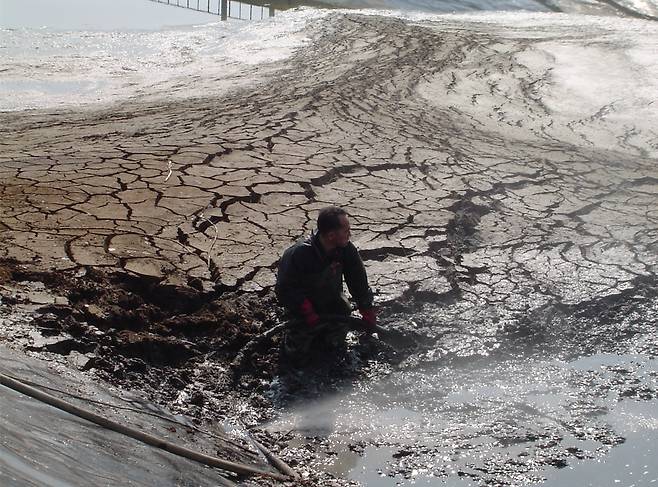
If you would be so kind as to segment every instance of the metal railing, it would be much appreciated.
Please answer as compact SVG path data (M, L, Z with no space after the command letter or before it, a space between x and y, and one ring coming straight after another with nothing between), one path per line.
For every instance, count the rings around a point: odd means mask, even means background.
M232 0L148 0L153 2L188 9L220 16L222 20L232 19L245 20L262 20L270 17L274 17L275 11L272 5L258 2L251 3Z

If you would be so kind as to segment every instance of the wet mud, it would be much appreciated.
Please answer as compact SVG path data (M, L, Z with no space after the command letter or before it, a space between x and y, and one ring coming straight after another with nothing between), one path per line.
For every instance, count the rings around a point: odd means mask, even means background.
M166 402L171 402L196 381L205 382L198 367L210 358L217 364L228 364L249 339L276 323L278 310L273 300L264 296L226 294L220 297L213 293L204 293L191 288L160 285L157 281L100 270L72 271L53 273L29 270L14 262L5 261L2 267L6 277L3 287L3 306L7 309L26 310L30 317L30 324L41 336L32 336L24 342L28 350L68 355L75 351L81 370L94 370L99 376L117 384L145 389ZM215 370L213 378L204 378L217 392L231 389L222 383L221 370ZM191 404L203 405L203 393L188 391Z
M613 99L607 91L587 98L565 81L570 53L580 49L590 57L589 73L605 72L610 53L620 62L626 49L656 30L640 21L627 21L623 33L596 19L571 26L546 18L529 26L515 20L509 25L472 21L421 24L388 18L335 14L318 30L309 30L313 45L280 65L266 85L238 90L240 96L155 103L131 102L91 111L3 113L0 148L2 339L29 353L64 356L70 364L113 384L146 391L153 400L204 421L238 419L259 429L272 448L316 485L393 485L399 481L462 481L482 485L524 485L542 480L544 470L600 457L625 438L606 418L619 402L656 400L656 373L650 362L657 353L657 149L650 96ZM280 374L277 336L267 342L236 376L230 365L241 347L282 320L272 292L277 259L284 249L313 226L316 210L331 203L346 207L380 307L382 325L400 333L393 342L350 336L350 353L306 371ZM578 365L583 357L622 356L621 362ZM360 461L368 475L354 474Z
M156 280L93 268L73 271L45 272L14 261L0 261L0 314L0 343L38 358L88 373L88 378L129 391L137 391L154 404L191 419L198 429L246 430L276 452L286 447L286 439L258 427L275 417L277 407L298 399L297 392L306 397L322 395L364 375L356 364L334 354L320 355L303 370L283 370L279 354L280 333L262 341L237 365L235 357L247 343L282 321L282 311L270 293L205 292L187 287L163 285ZM394 361L394 351L364 343L353 348L352 361L357 355ZM304 479L289 485L314 485L330 482L331 476L303 469ZM221 438L214 444L223 459L239 461L230 441L224 445ZM286 395L273 402L270 392L272 382L286 380ZM269 485L275 481L245 479L245 485ZM290 464L296 466L301 460L289 455ZM242 448L251 447L248 440Z

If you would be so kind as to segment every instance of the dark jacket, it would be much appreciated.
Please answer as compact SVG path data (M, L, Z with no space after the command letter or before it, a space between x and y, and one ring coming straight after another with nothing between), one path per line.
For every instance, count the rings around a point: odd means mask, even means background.
M298 315L302 302L307 298L311 301L318 313L331 313L331 305L342 298L344 277L351 295L356 302L359 309L366 309L372 307L373 295L368 283L365 268L356 248L351 242L345 247L335 249L330 255L326 254L319 240L318 234L314 233L307 239L297 243L285 251L279 263L276 286L276 292L280 303L290 312Z

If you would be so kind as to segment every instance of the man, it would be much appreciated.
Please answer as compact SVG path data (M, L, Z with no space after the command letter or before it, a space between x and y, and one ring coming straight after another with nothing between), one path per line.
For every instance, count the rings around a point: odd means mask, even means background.
M287 331L283 338L282 351L290 359L305 360L314 343L340 349L344 345L347 328L335 323L321 323L319 315L328 314L350 316L351 308L343 292L343 277L362 317L366 331L374 331L376 324L376 315L373 306L373 295L368 283L365 268L356 248L350 241L350 225L347 213L343 209L328 206L320 211L317 220L317 230L307 239L297 243L285 251L280 261L276 285L276 291L279 301L291 316L298 319L298 324Z

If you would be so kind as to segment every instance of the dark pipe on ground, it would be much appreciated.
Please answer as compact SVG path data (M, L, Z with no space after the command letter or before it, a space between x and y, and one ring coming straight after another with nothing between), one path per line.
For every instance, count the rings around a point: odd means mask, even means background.
M185 448L139 430L121 424L67 402L27 385L4 374L0 373L0 384L4 386L27 395L52 406L106 428L128 436L176 455L190 459L206 465L241 475L256 475L282 481L292 480L288 476L266 471L244 464L229 461L207 455ZM236 484L220 476L219 480L222 485L232 486Z

